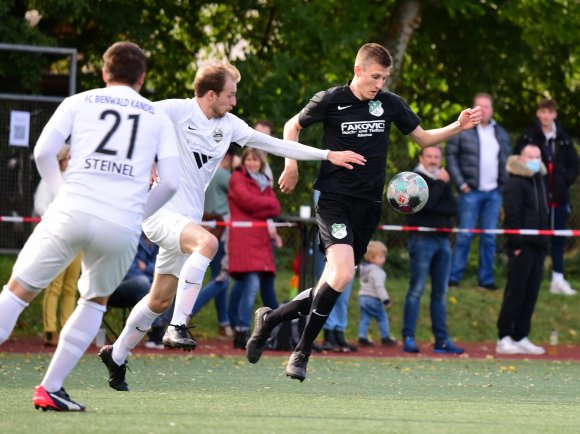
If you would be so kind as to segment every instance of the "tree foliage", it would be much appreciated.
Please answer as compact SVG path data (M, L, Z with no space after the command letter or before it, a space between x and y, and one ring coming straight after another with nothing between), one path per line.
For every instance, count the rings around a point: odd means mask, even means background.
M104 50L115 40L128 39L139 43L150 55L146 93L153 99L193 96L192 83L197 67L209 58L227 58L237 65L243 76L238 93L239 105L234 112L249 121L264 117L273 121L279 136L285 121L297 112L316 91L345 83L351 78L354 55L362 42L377 41L391 47L397 46L397 20L404 8L414 7L412 26L407 25L409 40L401 56L401 67L394 70L396 91L407 100L423 119L425 128L441 126L455 119L461 108L470 105L474 92L486 90L495 96L496 117L516 136L532 119L538 99L546 95L558 100L560 116L568 130L575 136L580 136L579 107L577 93L580 81L578 62L580 42L580 5L575 0L484 0L467 2L462 0L363 0L356 2L345 0L248 0L213 2L198 0L165 1L161 0L6 0L0 4L0 39L5 42L74 47L79 50L79 90L100 86L100 59ZM39 58L15 69L13 55L0 59L0 74L3 78L25 73L27 79L19 81L24 92L37 88L39 71L47 67ZM388 170L409 169L416 148L394 131ZM306 162L302 167L301 186L308 187L313 181L316 165ZM288 202L288 211L295 211L296 205L310 200L310 189L302 188L300 193ZM301 141L315 145L320 142L320 128L311 128L303 133ZM23 13L37 8L42 18L36 27L26 25ZM274 172L281 172L282 159L274 159Z

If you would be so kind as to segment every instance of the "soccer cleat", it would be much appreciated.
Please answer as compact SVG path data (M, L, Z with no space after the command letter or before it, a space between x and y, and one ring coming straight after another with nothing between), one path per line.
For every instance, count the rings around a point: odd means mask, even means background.
M86 407L83 405L72 400L63 387L55 392L48 392L43 385L35 386L33 398L33 404L36 409L42 409L42 411L85 411Z
M457 347L448 339L446 339L446 340L440 343L436 343L433 350L435 353L444 354L452 354L459 355L464 353L464 349L459 347Z
M246 344L246 353L248 361L253 364L258 363L270 337L271 329L265 326L265 319L273 309L267 307L263 307L256 310L255 315L253 332Z
M293 352L289 359L286 369L286 375L301 382L305 380L306 376L306 372L308 361L310 354L306 354L300 351L296 351L298 352Z
M99 358L104 363L108 370L109 374L108 382L110 387L119 391L129 391L128 385L126 382L125 378L127 366L127 361L121 365L118 365L113 359L112 355L113 349L113 345L104 345L99 352Z
M412 337L405 337L403 343L403 352L412 353L419 353L419 349L415 342L415 339Z
M185 351L192 351L197 347L197 343L189 331L189 329L194 327L189 327L185 324L175 325L170 324L162 340L163 344L165 348L178 349L182 349Z

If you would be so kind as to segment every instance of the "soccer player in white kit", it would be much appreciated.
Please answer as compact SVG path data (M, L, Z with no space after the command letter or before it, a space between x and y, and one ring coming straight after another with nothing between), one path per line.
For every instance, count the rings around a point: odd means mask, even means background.
M82 273L78 284L80 295L77 307L63 327L57 348L41 384L34 389L33 404L38 409L63 411L83 411L85 406L72 400L63 387L64 381L85 352L100 328L108 297L121 282L135 255L141 231L142 219L151 215L178 190L180 164L174 127L164 112L138 94L145 78L146 58L144 53L135 43L119 42L110 47L103 56L104 64L102 72L106 87L85 92L67 98L57 109L43 130L34 150L38 171L57 196L19 254L9 281L0 295L0 345L9 337L21 311L83 250ZM71 154L68 170L61 176L56 156L63 142L70 136ZM151 172L156 157L160 183L149 193Z
M118 340L111 346L104 346L99 354L109 371L109 386L117 390L128 391L128 386L125 380L126 360L130 352L140 341L156 318L168 308L175 297L175 307L173 317L163 340L165 347L193 350L197 345L188 329L187 322L200 290L205 272L218 247L218 240L200 225L204 207L204 192L231 143L262 149L273 154L303 160L327 160L336 165L352 169L352 164L364 164L364 159L353 151L335 152L313 148L293 142L281 140L256 131L230 112L236 105L237 84L241 78L239 72L232 64L217 62L205 66L198 71L194 81L195 97L190 99L171 99L155 103L155 107L163 109L174 123L179 140L182 166L180 175L181 183L178 192L164 207L143 223L144 232L154 242L160 246L153 283L149 295L145 297L134 307Z

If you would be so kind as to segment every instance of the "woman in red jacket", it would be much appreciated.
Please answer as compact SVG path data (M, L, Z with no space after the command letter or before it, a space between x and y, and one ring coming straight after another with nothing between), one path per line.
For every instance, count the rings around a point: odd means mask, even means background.
M257 293L260 288L263 304L275 309L278 305L274 289L275 265L272 249L272 241L277 235L274 227L269 228L265 226L239 227L231 226L228 243L229 261L229 273L236 281L231 292L228 310L231 324L235 327L234 347L244 349L250 334L250 325ZM265 156L261 151L248 147L243 151L241 166L231 175L229 190L229 205L232 222L241 221L264 222L280 214L281 206L271 186L270 179L263 173L266 163Z

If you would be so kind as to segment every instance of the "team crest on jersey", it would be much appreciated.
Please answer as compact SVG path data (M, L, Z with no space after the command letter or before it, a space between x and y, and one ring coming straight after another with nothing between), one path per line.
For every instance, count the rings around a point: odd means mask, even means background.
M338 239L342 239L346 237L347 235L347 229L345 224L341 224L334 223L331 227L331 233L334 238Z
M371 100L370 102L369 100L369 112L374 116L381 116L384 112L381 101L375 101Z
M220 129L222 128L216 128L213 133L213 140L218 143L222 141L223 137L223 131Z

